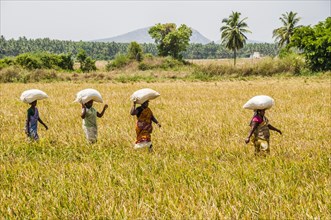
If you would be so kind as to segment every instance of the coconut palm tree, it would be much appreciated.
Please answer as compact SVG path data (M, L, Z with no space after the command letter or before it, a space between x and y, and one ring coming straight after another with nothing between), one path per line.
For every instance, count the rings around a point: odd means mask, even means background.
M232 14L228 17L230 18L224 18L221 22L226 24L220 28L221 34L222 44L224 44L226 48L231 49L234 53L234 65L236 65L236 59L237 51L242 48L246 42L247 38L244 34L245 33L251 33L251 31L247 29L248 27L247 23L244 21L248 18L247 17L241 20L240 21L240 17L241 13L237 12L232 12Z
M283 26L273 30L273 37L278 44L279 48L280 48L290 43L290 39L293 34L295 29L298 27L297 25L301 18L299 17L297 17L297 13L290 11L291 12L286 12L286 14L281 14L283 15L279 18L283 24Z

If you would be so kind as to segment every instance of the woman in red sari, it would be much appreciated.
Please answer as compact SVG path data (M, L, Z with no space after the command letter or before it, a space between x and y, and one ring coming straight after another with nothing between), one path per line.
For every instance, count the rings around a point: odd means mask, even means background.
M132 116L136 115L138 120L137 119L136 128L136 135L137 135L135 144L135 148L139 148L147 146L149 147L149 151L152 151L152 149L151 134L153 129L152 124L152 122L156 123L160 128L162 126L161 125L154 116L151 110L148 106L149 105L149 101L145 101L141 106L136 108L136 102L134 102L132 107L130 113Z

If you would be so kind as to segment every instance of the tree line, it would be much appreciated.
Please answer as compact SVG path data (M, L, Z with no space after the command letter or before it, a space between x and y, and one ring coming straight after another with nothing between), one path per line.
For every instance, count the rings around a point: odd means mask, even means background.
M24 53L46 52L54 54L70 54L74 57L76 57L81 49L85 51L87 55L96 60L113 60L117 54L125 54L129 47L130 43L100 42L87 42L81 41L77 42L73 41L56 40L52 40L48 38L38 39L28 39L25 37L21 37L16 40L14 39L7 39L3 36L0 36L0 58L17 56ZM186 50L182 52L182 58L187 59L210 59L233 58L232 52L224 46L213 42L204 45L202 44L189 44ZM243 49L238 52L238 57L249 57L254 52L258 52L266 56L276 56L278 53L278 48L276 44L270 43L254 43L250 44L246 44ZM156 44L148 43L141 44L141 46L144 54L150 54L154 56L158 54L158 49Z

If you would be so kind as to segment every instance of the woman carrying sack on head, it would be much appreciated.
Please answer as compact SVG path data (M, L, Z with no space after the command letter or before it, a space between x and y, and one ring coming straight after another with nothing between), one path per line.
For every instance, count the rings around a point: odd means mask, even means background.
M138 120L137 119L136 128L136 137L135 148L139 148L147 146L149 147L149 151L152 152L152 148L151 135L153 129L152 124L152 122L156 123L160 128L162 126L161 125L154 116L151 110L148 106L149 106L149 101L145 101L140 107L136 108L136 102L133 102L133 105L131 109L130 113L132 116L136 115Z
M269 121L265 116L265 111L270 108L275 104L274 99L270 97L265 95L259 95L254 97L247 101L243 108L248 109L254 110L254 114L249 124L251 128L247 137L245 140L245 143L248 144L252 135L254 137L252 141L254 145L255 149L255 155L259 155L261 154L265 156L266 154L270 154L270 147L269 143L270 137L270 130L272 130L282 134L280 130L272 126Z
M103 109L100 114L93 106L93 100L91 100L84 104L82 104L82 110L81 117L83 120L83 129L87 139L89 143L93 143L97 142L98 131L97 130L97 124L96 117L101 118L104 114L109 105L105 104L103 108Z
M253 141L255 149L255 155L265 154L270 154L270 145L269 147L270 131L268 130L273 130L279 133L279 135L283 133L278 129L274 127L270 124L268 120L265 116L265 110L263 109L261 110L256 110L252 119L251 118L250 126L251 128L248 137L244 140L247 145L250 141L251 136L254 135Z

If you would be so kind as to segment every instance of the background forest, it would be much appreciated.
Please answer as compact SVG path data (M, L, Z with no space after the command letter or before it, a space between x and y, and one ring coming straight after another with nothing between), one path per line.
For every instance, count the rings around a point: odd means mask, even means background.
M76 56L81 48L86 51L87 55L97 60L110 60L115 58L116 54L121 53L126 53L130 43L103 42L87 42L81 41L77 42L73 41L53 40L48 38L40 39L28 39L25 37L21 37L17 40L13 39L5 39L2 35L0 38L0 58L3 58L7 56L16 56L23 53L36 52L46 52L58 54L65 53L65 54L69 53ZM213 42L205 45L201 44L190 44L187 49L183 54L183 59L211 59L232 58L233 56L232 52L221 45ZM277 55L279 50L276 44L270 43L249 43L251 44L246 44L244 48L238 52L238 57L249 57L254 52L259 52L263 55L272 57ZM149 43L140 44L144 53L157 55L157 48L155 44Z

